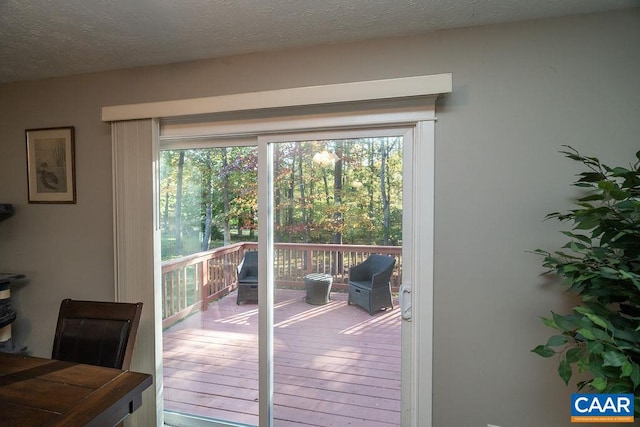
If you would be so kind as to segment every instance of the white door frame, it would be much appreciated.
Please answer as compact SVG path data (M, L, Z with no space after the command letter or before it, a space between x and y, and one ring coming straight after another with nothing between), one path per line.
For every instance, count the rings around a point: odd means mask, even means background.
M410 241L414 261L412 269L406 273L414 285L410 303L413 307L413 328L409 339L413 347L409 353L412 378L403 378L403 382L410 381L411 387L402 399L411 403L403 406L403 427L431 426L432 414L433 297L435 99L439 94L452 92L451 74L437 75L309 87L186 100L104 107L101 119L112 122L114 201L114 247L116 300L126 300L133 298L143 301L147 309L140 327L132 369L152 373L155 378L155 387L145 392L144 404L132 417L132 425L146 426L163 424L162 404L161 322L156 321L160 311L159 255L156 251L158 226L156 209L150 198L157 200L157 171L158 139L195 139L207 136L228 134L229 125L245 127L242 133L255 135L277 132L334 128L359 128L375 126L411 126L413 130L411 178L413 186L411 217L421 219L415 222ZM211 114L206 120L191 118L196 115ZM269 114L256 118L256 108ZM298 106L294 111L280 107ZM140 286L144 283L153 282L154 286ZM259 152L259 156L267 156L267 151ZM261 426L267 426L261 415Z

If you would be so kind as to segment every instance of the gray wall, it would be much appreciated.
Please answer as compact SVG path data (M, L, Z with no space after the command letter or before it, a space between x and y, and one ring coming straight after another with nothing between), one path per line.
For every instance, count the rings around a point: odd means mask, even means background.
M110 127L100 121L101 106L206 96L310 85L453 72L454 92L439 100L436 133L436 187L434 359L434 423L435 427L484 426L489 423L504 427L569 425L569 389L555 374L555 361L541 359L529 351L551 334L537 319L551 310L565 310L568 302L559 289L544 284L539 258L526 252L539 247L553 249L562 244L559 224L542 221L546 213L568 208L575 193L569 186L578 167L557 153L565 143L612 164L628 164L639 147L640 118L640 10L438 32L421 36L268 53L54 79L0 85L0 202L14 203L18 214L0 225L0 271L25 272L30 282L13 290L12 298L20 316L13 326L15 338L38 356L49 356L59 302L64 298L113 299L113 264ZM24 129L75 125L78 203L74 205L28 205L27 200Z

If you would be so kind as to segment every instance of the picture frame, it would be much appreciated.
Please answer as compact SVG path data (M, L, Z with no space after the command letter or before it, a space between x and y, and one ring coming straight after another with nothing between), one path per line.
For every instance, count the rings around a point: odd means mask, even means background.
M76 204L75 159L75 143L74 138L75 130L73 126L35 129L25 130L27 159L28 195L28 203L61 203Z

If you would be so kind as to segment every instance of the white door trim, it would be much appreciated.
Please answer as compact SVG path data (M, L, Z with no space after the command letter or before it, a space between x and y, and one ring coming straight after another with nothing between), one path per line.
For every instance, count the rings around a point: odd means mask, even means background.
M121 264L119 260L136 259L152 247L157 229L153 203L128 198L130 194L153 194L157 178L155 167L158 153L157 140L160 120L181 118L193 124L195 114L213 114L211 124L230 112L252 113L251 119L256 123L255 109L262 109L269 121L277 120L278 115L289 117L286 107L297 106L300 129L320 129L331 126L327 116L329 110L354 110L344 107L353 101L361 112L368 111L368 105L384 100L387 106L382 114L380 108L374 108L375 115L344 113L339 128L366 128L376 124L387 126L414 126L412 176L414 199L412 217L422 219L415 222L412 245L415 260L410 277L414 284L417 277L421 280L419 288L414 285L413 306L420 305L421 309L414 313L411 356L414 361L410 405L403 409L403 426L431 427L432 417L433 290L433 269L435 101L438 94L452 92L451 74L438 75L289 89L166 102L103 107L102 119L113 122L112 130L122 121L144 118L151 119L152 130L142 135L132 132L111 136L119 151L113 156L115 277L118 298L136 296L154 308L151 318L156 318L160 305L154 306L161 280L154 272L160 267L133 263ZM157 425L162 426L162 364L156 360L154 365L156 386L155 402L146 402L132 419L132 425L148 426L143 420L157 419ZM153 326L139 329L136 349L137 359L156 358L161 352L161 338ZM139 277L154 281L154 287L140 285ZM251 125L242 129L245 134L251 134ZM275 132L283 126L275 126L270 132ZM145 242L144 248L135 242Z

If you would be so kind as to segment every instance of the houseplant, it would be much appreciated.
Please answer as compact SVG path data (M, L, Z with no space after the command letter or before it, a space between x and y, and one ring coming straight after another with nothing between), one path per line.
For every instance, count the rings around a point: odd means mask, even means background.
M544 345L538 345L532 351L543 357L556 357L558 361L558 373L567 386L574 372L581 374L577 386L578 390L584 389L602 393L633 393L635 397L635 416L640 416L640 151L636 153L636 158L629 167L608 167L597 158L584 156L568 145L563 154L570 159L580 162L585 169L573 185L586 192L576 203L577 207L564 213L550 213L547 217L571 223L571 230L562 232L569 240L560 251L550 252L539 249L534 252L544 257L543 265L549 269L546 273L556 275L568 289L578 297L579 303L567 314L552 313L550 317L542 317L543 323L556 331Z

